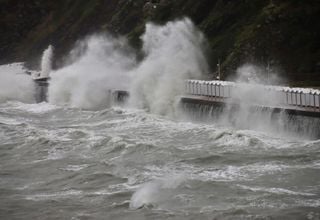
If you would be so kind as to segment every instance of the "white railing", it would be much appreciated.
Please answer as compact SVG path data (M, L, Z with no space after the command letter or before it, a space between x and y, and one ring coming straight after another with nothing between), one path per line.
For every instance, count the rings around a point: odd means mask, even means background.
M191 80L187 80L186 83L186 93L190 95L207 96L211 97L224 98L230 98L233 89L232 88L235 84L231 82L215 81L211 81Z
M287 105L292 106L314 108L320 111L320 90L300 88L295 88L275 86L266 86L260 85L250 90L251 84L243 84L225 81L213 81L191 80L186 80L185 90L186 94L190 95L211 97L223 99L228 99L240 101L247 98L242 96L256 96L260 103L268 103L271 99L272 104L281 105Z

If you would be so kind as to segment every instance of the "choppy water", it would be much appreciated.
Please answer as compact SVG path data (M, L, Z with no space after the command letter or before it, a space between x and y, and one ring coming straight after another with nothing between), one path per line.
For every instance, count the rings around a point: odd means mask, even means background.
M58 107L48 104L23 104L18 102L0 103L0 219L320 219L320 141L273 137L267 134L248 130L237 130L230 127L221 127L214 123L204 124L172 120L147 113L143 111L114 108L97 111L85 111L78 109Z

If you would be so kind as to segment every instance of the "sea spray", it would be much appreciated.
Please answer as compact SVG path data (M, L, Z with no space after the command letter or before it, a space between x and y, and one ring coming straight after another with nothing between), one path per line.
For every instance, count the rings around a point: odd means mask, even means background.
M205 42L204 36L193 24L189 19L184 19L172 22L168 22L165 26L160 26L150 23L146 24L146 30L142 38L144 59L137 64L136 55L127 43L125 39L121 38L115 38L104 35L96 35L92 36L78 44L78 47L72 51L69 59L72 63L62 68L51 73L51 80L49 90L49 102L56 104L60 104L89 109L96 109L108 107L110 104L110 90L126 90L130 92L130 98L129 105L139 108L145 108L154 113L169 115L173 113L176 105L176 96L182 94L184 87L184 80L188 78L201 78L202 74L208 72L208 67L205 56L202 49Z
M40 78L48 78L50 73L52 69L53 50L53 48L50 44L48 47L43 53L41 61L41 69Z
M295 106L287 106L286 102L286 98L282 90L287 88L285 87L263 85L264 80L264 70L254 65L247 65L238 68L237 73L236 83L224 82L231 87L230 96L226 102L226 105L220 105L214 102L205 104L185 103L181 105L188 115L183 118L190 116L193 119L208 122L208 121L220 124L224 126L230 126L239 129L247 129L271 133L278 137L290 137L295 136L300 137L315 138L319 138L319 130L320 120L316 118L293 115L289 115L284 109L291 108ZM304 91L308 93L313 90L301 89L298 88L296 91ZM274 75L273 80L278 79Z
M8 101L19 101L27 103L31 103L34 102L34 85L31 77L25 74L25 70L22 63L12 63L14 64L2 65L0 67L0 103Z
M231 97L234 100L239 104L238 108L232 112L232 117L230 118L230 109L226 108L224 113L231 119L233 126L244 129L256 129L266 131L271 131L276 128L282 130L277 122L282 121L280 118L275 115L271 109L259 108L264 106L273 107L281 106L282 102L281 97L277 91L273 89L268 89L268 87L264 85L270 83L277 84L280 80L275 72L269 75L271 76L266 76L266 70L263 68L256 65L246 64L239 67L236 71L236 76L235 81L237 82Z
M110 93L112 89L128 90L128 85L130 82L130 76L129 72L135 64L135 56L131 55L127 52L131 50L125 39L121 38L116 39L106 35L95 35L83 40L81 49L83 53L77 53L78 48L75 48L72 54L74 62L56 71L52 72L49 90L49 102L56 104L89 109L96 109L108 107L110 104ZM74 54L81 54L78 58L74 58Z
M234 81L235 81L239 83L248 83L266 85L281 85L286 84L286 79L280 76L281 68L274 66L267 65L267 66L260 65L248 63L245 63L237 68L234 75L227 80Z
M143 45L143 51L145 54L145 58L134 71L134 78L130 90L131 100L131 104L140 108L147 108L152 112L167 115L173 113L175 106L175 97L183 93L184 84L184 80L190 78L195 78L199 79L203 74L208 72L208 67L205 56L202 50L205 40L201 32L197 30L191 21L187 18L178 21L170 22L163 26L159 26L151 23L146 24L146 31L142 37Z
M132 195L130 203L130 209L139 209L145 207L163 206L167 203L170 198L174 197L174 190L179 187L182 183L186 181L186 176L182 175L170 175L151 181L141 185L141 187Z

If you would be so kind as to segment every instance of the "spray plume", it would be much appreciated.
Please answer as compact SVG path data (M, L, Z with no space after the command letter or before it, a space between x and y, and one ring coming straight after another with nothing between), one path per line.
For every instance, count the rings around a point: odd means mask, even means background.
M50 73L52 69L52 64L53 52L53 48L50 44L48 47L43 53L41 61L41 69L40 78L48 78Z
M205 40L202 34L200 33L189 19L184 19L179 21L170 22L163 26L159 26L151 23L147 24L145 33L142 37L143 43L143 51L146 56L142 63L134 70L135 77L130 89L131 99L131 103L136 106L142 108L146 108L155 113L167 115L173 113L175 105L175 99L176 95L182 94L184 86L184 80L190 78L201 78L201 74L208 72L208 66L202 50Z
M170 22L163 26L159 26L151 23L147 24L145 33L142 38L144 58L141 62L137 63L135 54L131 52L132 50L123 38L116 39L109 36L95 35L83 41L71 54L71 59L73 63L56 71L52 72L51 77L52 78L49 89L49 101L55 104L65 104L70 106L91 109L103 108L107 107L110 102L109 90L114 89L129 90L130 94L130 99L129 104L135 107L149 109L152 113L169 114L173 113L175 96L182 93L184 86L184 80L188 78L201 78L201 74L208 71L208 65L201 49L205 40L203 36L195 27L189 19L184 19L174 22ZM80 54L80 56L75 58L74 54Z
M272 107L282 106L283 98L279 93L277 87L273 86L269 86L266 84L278 84L284 80L278 77L276 72L267 72L265 68L251 64L246 64L239 67L236 71L236 77L234 80L236 83L233 89L234 91L231 98L236 101L239 105L236 110L228 108L225 109L220 119L222 121L230 123L235 127L243 129L251 129L272 132L283 132L284 130L283 125L287 118L286 114L282 113L278 114L273 113ZM264 106L269 108L260 108Z
M131 77L128 73L135 63L135 57L128 55L127 51L130 50L129 47L124 39L115 39L109 36L101 36L94 35L83 41L80 46L71 51L73 63L51 73L51 80L49 90L49 102L61 105L68 105L72 107L76 107L88 109L96 109L108 107L110 103L109 91L112 89L121 89L126 90ZM75 59L74 54L80 54L80 56Z

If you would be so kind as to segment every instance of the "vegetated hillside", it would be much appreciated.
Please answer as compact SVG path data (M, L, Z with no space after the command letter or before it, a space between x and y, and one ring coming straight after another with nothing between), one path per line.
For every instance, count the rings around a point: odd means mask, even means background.
M57 0L53 1L39 0L0 0L0 63L27 60L31 63L35 63L44 48L49 44L54 45L59 56L66 54L76 41L91 33L106 31L116 35L126 35L133 46L139 49L140 43L139 36L144 32L144 23L151 21L162 24L170 20L186 16L190 17L194 22L205 34L208 40L211 51L209 61L214 72L219 58L222 64L224 77L232 73L235 68L246 62L280 67L288 79L296 81L311 81L314 85L320 78L320 1L312 0L212 0L154 0L150 1L142 0Z

